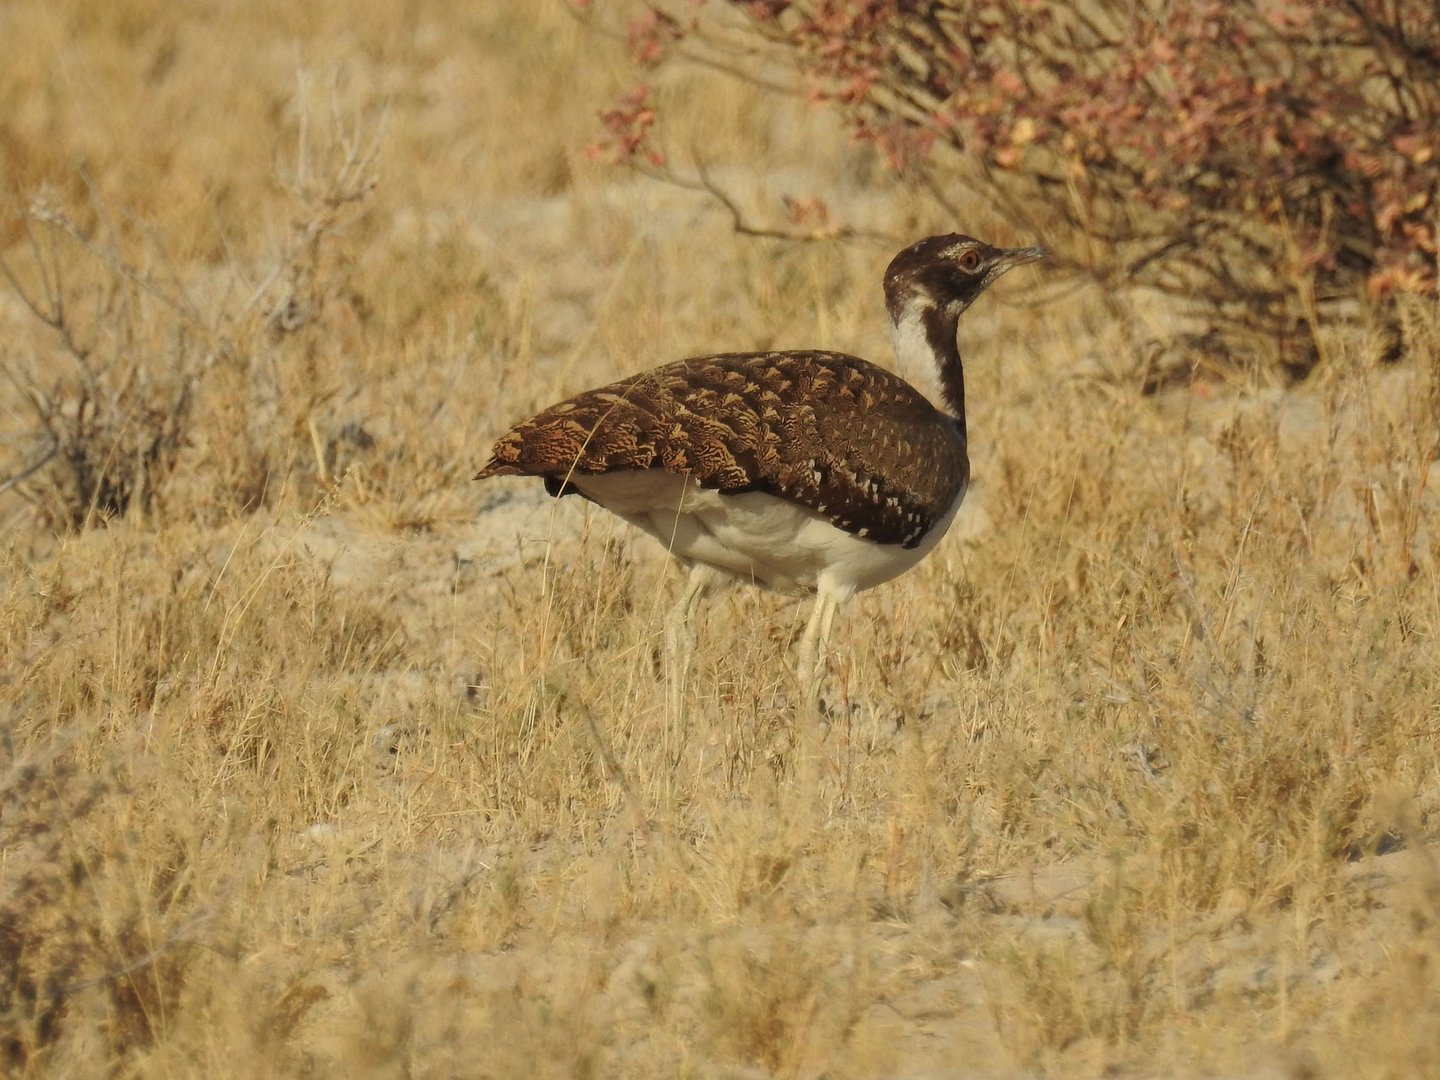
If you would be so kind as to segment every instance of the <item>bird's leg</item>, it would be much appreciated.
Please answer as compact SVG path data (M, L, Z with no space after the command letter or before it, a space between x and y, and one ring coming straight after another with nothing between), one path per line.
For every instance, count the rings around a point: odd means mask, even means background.
M695 564L691 567L681 594L667 614L665 622L665 642L667 657L672 660L679 658L683 650L693 650L696 644L697 637L690 623L698 603L713 582L714 572L704 564Z
M664 629L664 656L667 697L672 715L679 719L691 662L698 639L691 622L696 606L717 578L716 571L702 564L696 563L691 566L682 594L666 615Z
M838 604L843 597L837 592L822 586L818 591L811 614L797 651L797 675L805 692L807 708L817 709L826 665L825 648Z

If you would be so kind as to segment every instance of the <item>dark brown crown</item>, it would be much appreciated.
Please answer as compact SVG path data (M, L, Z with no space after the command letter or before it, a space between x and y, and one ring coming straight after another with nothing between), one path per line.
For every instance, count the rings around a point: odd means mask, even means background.
M924 239L897 253L886 271L884 283L888 311L892 322L899 323L908 304L931 302L956 318L996 280L1011 268L1049 256L1049 251L1041 246L1003 250L961 234L947 234Z

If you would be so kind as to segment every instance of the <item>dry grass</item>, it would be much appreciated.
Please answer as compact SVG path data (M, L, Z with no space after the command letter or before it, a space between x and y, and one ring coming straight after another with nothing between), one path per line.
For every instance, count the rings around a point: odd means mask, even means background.
M584 37L557 4L254 4L189 18L157 0L15 6L0 17L2 254L13 280L0 298L0 433L9 483L0 505L0 1060L9 1075L244 1076L1424 1076L1440 1071L1440 869L1432 842L1440 799L1440 606L1432 467L1440 421L1440 319L1417 303L1405 363L1377 369L1359 337L1336 335L1318 376L1294 391L1237 373L1144 397L1131 337L1087 294L1045 304L1016 280L968 316L977 484L960 529L921 569L855 604L837 628L836 720L823 732L795 724L787 656L799 613L781 600L736 590L706 607L688 726L669 720L656 674L659 615L673 585L656 551L614 522L516 485L466 483L502 426L556 395L636 367L711 347L820 344L886 356L876 284L886 245L779 246L736 238L702 199L632 181L582 161L594 110L625 77L617 45ZM902 239L941 226L810 111L764 105L733 86L699 77L663 88L744 197L822 189L851 218Z

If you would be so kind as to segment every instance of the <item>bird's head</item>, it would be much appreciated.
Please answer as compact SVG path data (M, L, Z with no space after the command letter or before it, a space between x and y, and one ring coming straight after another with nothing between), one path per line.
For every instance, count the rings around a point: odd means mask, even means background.
M961 234L947 234L923 239L900 252L891 262L885 276L885 295L892 322L898 324L918 307L941 311L952 320L957 318L996 280L1011 268L1047 257L1050 251L1042 247L1001 249Z

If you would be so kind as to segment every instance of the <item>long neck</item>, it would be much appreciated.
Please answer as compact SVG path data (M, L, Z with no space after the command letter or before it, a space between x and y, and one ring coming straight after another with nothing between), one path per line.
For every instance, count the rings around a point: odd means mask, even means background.
M912 301L892 315L892 339L901 375L956 423L963 438L965 434L965 394L963 366L956 339L958 315L947 314L943 306L927 301Z

